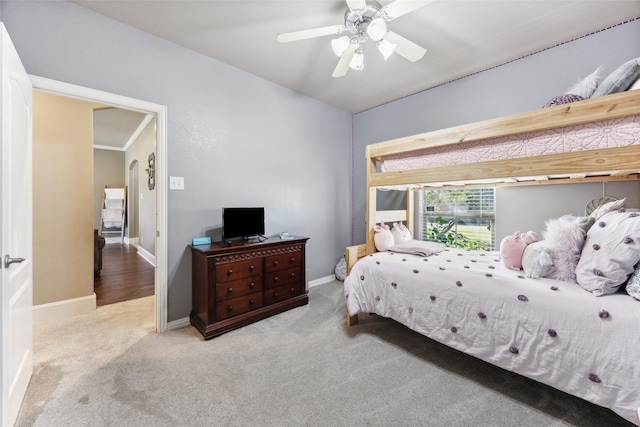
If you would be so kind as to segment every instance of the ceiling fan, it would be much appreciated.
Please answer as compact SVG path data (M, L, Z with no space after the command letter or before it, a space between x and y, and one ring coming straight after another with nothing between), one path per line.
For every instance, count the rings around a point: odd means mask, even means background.
M424 48L389 30L386 23L426 5L435 0L396 0L384 7L374 0L346 0L347 7L344 24L278 34L277 39L280 43L285 43L330 35L348 34L332 40L331 45L335 54L340 58L333 72L332 77L341 77L347 74L349 68L361 71L364 67L363 44L369 40L374 41L385 60L394 52L412 62L417 61L423 57L426 52Z

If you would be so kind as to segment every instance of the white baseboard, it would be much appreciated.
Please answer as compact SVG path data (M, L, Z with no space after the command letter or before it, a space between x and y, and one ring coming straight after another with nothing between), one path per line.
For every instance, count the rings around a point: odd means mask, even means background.
M34 324L71 317L76 315L90 312L96 309L96 294L92 292L92 295L88 296L33 306L33 320Z
M143 248L139 246L137 248L138 255L142 257L146 261L150 264L155 267L155 255L147 251Z
M335 275L332 274L327 276L316 279L309 282L309 288L331 282L332 281L336 280Z
M179 319L167 323L167 331L179 329L190 326L191 325L189 317L186 317Z

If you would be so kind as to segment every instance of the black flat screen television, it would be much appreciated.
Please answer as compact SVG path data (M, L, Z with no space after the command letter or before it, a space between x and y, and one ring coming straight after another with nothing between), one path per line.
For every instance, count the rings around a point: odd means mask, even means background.
M261 236L265 234L264 215L264 207L228 207L223 209L223 229L222 236L224 241L228 240L241 238L248 239Z

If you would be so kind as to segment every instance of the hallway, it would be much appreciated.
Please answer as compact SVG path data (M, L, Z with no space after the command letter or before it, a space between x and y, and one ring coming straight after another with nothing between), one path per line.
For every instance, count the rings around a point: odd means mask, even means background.
M140 298L154 295L154 267L139 255L136 248L129 245L117 243L106 244L103 250L102 267L100 276L94 279L94 289L96 294L97 306L101 306Z

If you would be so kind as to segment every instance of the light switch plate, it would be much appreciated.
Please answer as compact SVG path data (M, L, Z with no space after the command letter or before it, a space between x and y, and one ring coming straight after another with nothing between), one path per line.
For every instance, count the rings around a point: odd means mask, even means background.
M184 177L179 177L171 176L170 179L170 190L184 190Z

